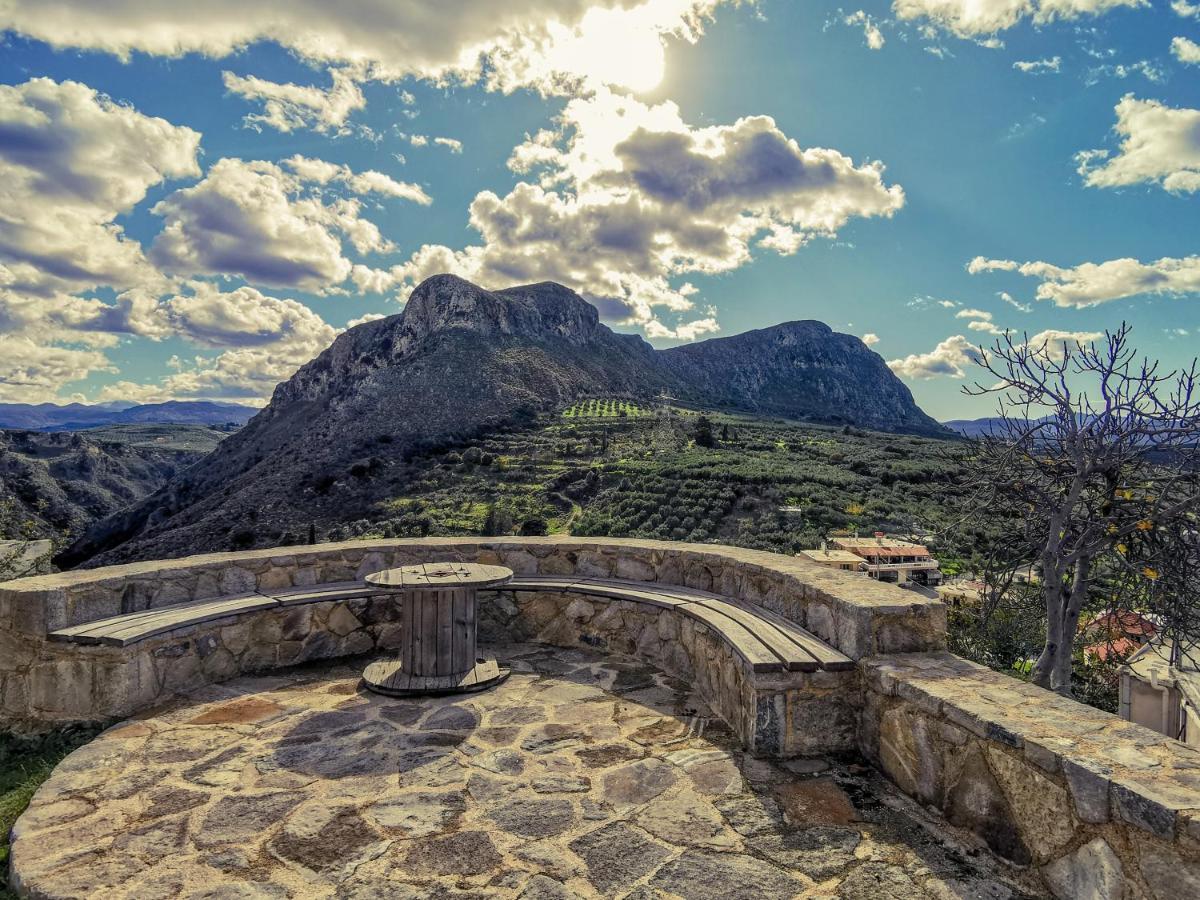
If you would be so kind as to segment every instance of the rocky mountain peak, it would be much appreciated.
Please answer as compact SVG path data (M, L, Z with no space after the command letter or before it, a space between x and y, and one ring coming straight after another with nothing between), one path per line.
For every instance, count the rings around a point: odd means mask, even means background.
M558 284L547 282L495 291L488 291L456 276L444 274L427 279L413 291L403 314L406 329L419 340L433 333L450 329L465 329L487 336L511 335L532 338L558 338L574 343L584 343L592 337L599 324L597 310L576 293Z

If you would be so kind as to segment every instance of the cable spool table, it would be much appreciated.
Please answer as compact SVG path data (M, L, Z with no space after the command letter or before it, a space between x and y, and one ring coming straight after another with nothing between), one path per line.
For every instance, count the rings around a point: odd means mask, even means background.
M453 562L420 564L385 570L365 576L367 585L401 594L403 609L402 645L398 659L373 661L364 671L365 686L375 692L393 696L478 691L497 684L509 676L510 670L499 666L493 654L478 652L476 637L478 589L501 586L513 578L512 570L500 566Z

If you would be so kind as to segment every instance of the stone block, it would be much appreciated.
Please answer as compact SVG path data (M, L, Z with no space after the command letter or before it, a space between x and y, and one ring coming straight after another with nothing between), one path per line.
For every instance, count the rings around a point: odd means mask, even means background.
M1109 793L1111 782L1111 770L1094 762L1081 758L1070 758L1063 756L1061 760L1062 769L1072 798L1074 810L1081 822L1092 824L1102 824L1109 821L1110 813Z
M32 706L53 720L72 719L90 719L94 716L92 699L93 669L91 660L75 658L36 663L30 670L30 701Z
M934 806L941 806L944 792L944 775L942 758L931 733L929 721L923 716L902 705L887 710L881 718L879 728L879 764L883 771L906 793Z
M1132 781L1114 780L1110 787L1113 816L1160 837L1170 840L1174 838L1177 811L1172 805L1169 798L1163 796L1152 788Z
M988 764L1007 798L1009 807L1027 845L1038 862L1052 859L1074 838L1075 830L1067 790L1026 763L1023 758L994 745L988 745L987 750Z
M231 566L223 571L220 576L220 590L222 594L230 594L249 593L255 591L257 584L257 578L254 572L247 568L240 566Z
M362 623L350 610L346 605L338 605L328 614L327 626L330 631L338 636L343 637L361 628Z
M978 746L972 746L967 750L955 777L947 786L943 809L946 818L953 824L967 828L979 836L1000 856L1019 865L1029 865L1033 858L1009 809L999 785L986 764L984 753Z
M1098 837L1080 847L1076 851L1049 864L1042 871L1048 885L1056 898L1060 900L1121 900L1125 895L1125 878L1121 861L1105 841Z

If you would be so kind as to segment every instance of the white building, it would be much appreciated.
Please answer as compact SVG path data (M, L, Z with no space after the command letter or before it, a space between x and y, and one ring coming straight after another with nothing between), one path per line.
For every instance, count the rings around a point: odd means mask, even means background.
M883 581L903 584L910 581L925 585L935 586L941 583L941 573L939 564L924 545L886 536L881 532L872 537L839 537L832 540L833 547L859 556L865 563L864 569L870 577Z

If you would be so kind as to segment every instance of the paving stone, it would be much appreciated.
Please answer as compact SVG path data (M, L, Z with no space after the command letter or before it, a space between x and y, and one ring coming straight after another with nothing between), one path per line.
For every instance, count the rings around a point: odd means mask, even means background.
M646 806L634 819L636 824L652 835L663 841L680 846L693 846L722 851L736 849L740 844L737 835L729 829L720 813L692 791L682 791L667 799L661 799Z
M645 754L645 750L626 744L608 744L598 747L577 750L575 754L587 767L596 769L605 768L619 763L641 758Z
M481 831L462 831L443 838L428 838L414 841L410 844L404 860L405 869L415 874L446 875L477 875L486 873L500 866L503 860L488 834Z
M866 863L852 870L838 886L835 895L840 900L920 900L929 896L927 892L921 889L907 872L896 866L883 863Z
M591 789L591 781L588 777L567 775L533 779L531 783L532 789L538 793L585 793Z
M355 809L307 811L302 806L268 844L269 849L278 857L317 872L339 868L360 858L368 848L377 848L381 851L384 845L362 816Z
M676 860L665 865L653 878L650 885L684 897L720 897L724 900L761 900L765 897L790 897L806 887L805 882L768 863L751 856L740 854L723 854L689 850Z
M616 822L572 840L568 847L587 864L589 881L602 895L609 895L624 887L628 887L653 870L670 855L670 850L654 841L642 831L622 822Z
M530 879L526 884L519 896L519 900L571 900L580 896L561 883L544 875L539 874Z
M467 808L466 798L459 792L436 793L430 792L415 792L381 801L368 807L365 812L368 818L383 830L400 832L405 837L420 838L443 833L454 827Z
M539 838L563 833L572 827L574 816L574 808L568 800L558 799L516 799L505 801L500 807L489 811L488 816L500 830L525 838Z
M279 822L289 812L302 801L303 797L287 793L273 793L259 796L232 796L221 799L206 815L198 831L192 837L197 846L214 846L225 843L246 843Z
M647 803L676 783L678 779L673 767L660 759L645 759L623 765L604 774L602 782L605 799L619 809L627 809Z
M715 808L722 813L733 828L745 837L752 838L779 830L786 824L782 811L774 799L755 794L721 799L715 802Z
M749 846L781 866L798 871L818 882L825 881L850 866L855 860L855 851L861 840L861 834L855 829L831 827L814 827L795 830L788 829L759 836Z

